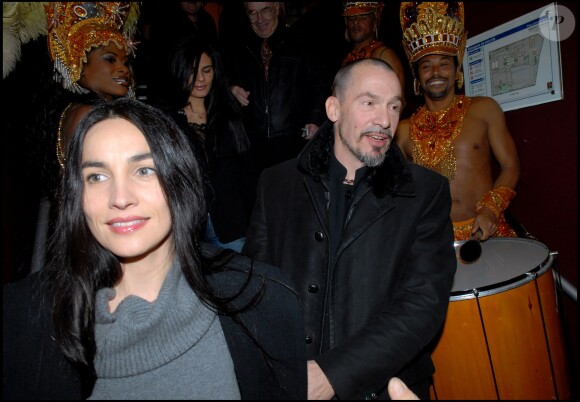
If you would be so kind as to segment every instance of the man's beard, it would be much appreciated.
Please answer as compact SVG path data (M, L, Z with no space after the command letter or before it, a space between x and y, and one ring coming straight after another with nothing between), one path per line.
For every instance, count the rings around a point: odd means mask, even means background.
M425 94L429 99L436 100L444 99L449 93L450 89L448 85L443 90L435 92L428 89L429 88L426 83L423 89L423 90Z
M435 92L431 91L428 91L424 89L425 94L429 99L433 100L437 100L444 99L449 92L448 90Z
M389 148L388 146L383 152L381 147L372 147L373 151L372 154L364 154L359 150L350 145L342 135L342 126L340 123L338 127L339 131L339 136L341 141L346 147L358 160L362 162L364 166L371 167L375 167L381 165L386 158L386 154ZM393 137L390 128L386 128L386 134L389 138L391 142ZM369 132L365 132L358 138L362 138L366 134Z

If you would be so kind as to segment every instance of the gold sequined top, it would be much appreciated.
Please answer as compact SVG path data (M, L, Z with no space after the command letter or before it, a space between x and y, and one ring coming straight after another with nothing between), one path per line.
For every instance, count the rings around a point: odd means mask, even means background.
M453 141L461 132L463 120L470 106L471 98L459 94L454 99L450 106L445 109L435 112L429 112L425 106L420 107L412 116L410 120L410 135L413 145L412 156L415 163L433 170L445 176L451 181L455 176L456 162L454 154Z
M385 45L381 42L376 40L372 40L360 49L351 51L345 58L342 63L342 67L343 66L349 63L357 60L362 59L370 58L374 50L379 47Z

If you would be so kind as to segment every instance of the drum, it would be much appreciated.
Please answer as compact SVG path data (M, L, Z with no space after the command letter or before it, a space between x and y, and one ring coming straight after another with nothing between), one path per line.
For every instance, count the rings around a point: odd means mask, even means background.
M431 389L431 399L571 399L571 392L567 368L563 331L558 312L558 304L551 267L554 257L545 245L537 241L523 238L494 238L481 243L482 253L480 259L471 264L463 264L459 258L446 319L439 338L435 341L432 356L436 368ZM455 242L457 256L459 248L463 242Z

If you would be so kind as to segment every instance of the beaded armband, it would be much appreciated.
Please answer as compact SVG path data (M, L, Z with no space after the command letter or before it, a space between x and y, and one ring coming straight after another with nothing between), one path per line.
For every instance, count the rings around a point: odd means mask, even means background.
M508 207L510 200L516 195L515 191L507 187L500 187L491 190L483 196L481 200L476 204L476 213L478 213L485 207L489 208L495 215L499 219L504 210Z

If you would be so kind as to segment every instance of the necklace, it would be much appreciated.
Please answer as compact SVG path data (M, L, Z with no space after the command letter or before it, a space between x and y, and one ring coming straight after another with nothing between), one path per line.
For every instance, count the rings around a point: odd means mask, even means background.
M435 112L429 112L425 106L420 107L411 118L410 136L413 143L413 159L417 164L424 166L441 174L451 180L455 177L456 161L453 152L454 148L452 142L461 132L463 120L469 108L471 99L461 95L455 97L450 105L445 109Z
M205 123L206 121L207 115L205 111L201 112L197 111L194 110L191 104L188 104L184 109L185 113L186 111L186 116L188 116L188 121L190 115L192 120L195 122L201 122Z
M56 153L58 162L63 171L65 167L65 146L63 143L63 137L62 128L64 119L67 113L73 104L69 103L63 111L60 118L57 131Z
M343 184L352 185L354 185L354 179L349 179L345 178L343 181Z

